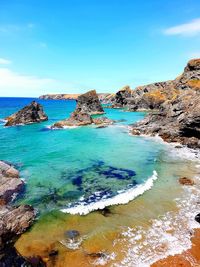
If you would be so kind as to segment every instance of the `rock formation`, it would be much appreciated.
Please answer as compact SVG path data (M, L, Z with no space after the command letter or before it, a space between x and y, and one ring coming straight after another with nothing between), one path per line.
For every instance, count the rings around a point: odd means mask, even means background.
M23 205L15 207L8 205L14 195L20 192L24 184L22 180L19 177L19 172L10 164L6 162L0 161L0 256L0 266L14 266L16 267L25 266L26 260L19 255L17 253L14 247L14 243L20 234L21 234L30 226L33 221L35 217L35 211L31 206L27 205ZM28 266L33 266L29 264Z
M114 98L109 100L112 101L112 107L115 108L121 108L127 105L128 100L132 95L132 91L130 87L129 86L125 86L116 93Z
M57 122L53 125L51 126L52 130L54 128L62 128L70 126L81 126L88 125L94 123L93 119L92 119L91 115L97 114L101 114L105 113L101 105L95 90L92 90L78 97L77 104L75 111L71 113L70 117L67 119L62 120Z
M16 125L25 124L36 123L48 120L48 118L46 114L44 113L43 108L40 104L35 101L33 101L28 105L23 108L19 111L4 119L7 121L5 125L6 126L12 126Z
M77 100L77 103L76 110L78 113L83 112L87 113L91 115L102 114L104 113L104 111L100 102L97 94L95 90L92 90L88 92L79 96Z
M56 122L53 126L52 124L51 128L65 128L67 126L81 126L88 125L93 123L92 120L92 116L85 112L82 112L74 111L68 119L66 119Z
M185 91L184 91L174 99L170 101L166 101L162 106L159 112L150 114L143 120L133 125L132 133L137 134L160 135L165 141L172 142L179 142L193 148L200 148L200 90L190 89Z

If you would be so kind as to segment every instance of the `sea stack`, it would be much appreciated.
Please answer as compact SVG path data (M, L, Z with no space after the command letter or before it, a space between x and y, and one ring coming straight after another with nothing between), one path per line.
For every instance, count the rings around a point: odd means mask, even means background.
M102 114L104 114L104 111L97 94L95 90L92 90L88 92L79 96L77 100L77 104L76 109L77 112L83 112L87 113L91 115Z
M62 120L57 122L53 125L51 127L52 129L57 128L64 128L70 126L81 126L88 125L94 123L95 123L92 118L91 115L102 114L104 114L104 111L102 107L97 94L95 90L93 90L79 96L77 100L77 105L75 111L71 113L70 117L67 119Z
M22 109L6 118L4 119L7 121L5 125L6 126L13 126L23 124L37 123L48 120L48 118L46 114L44 113L42 105L41 105L35 101L32 101L31 103L23 108Z

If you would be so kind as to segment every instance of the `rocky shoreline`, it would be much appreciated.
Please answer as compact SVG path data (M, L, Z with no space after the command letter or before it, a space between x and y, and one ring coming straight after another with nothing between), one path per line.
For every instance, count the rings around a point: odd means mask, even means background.
M35 266L31 264L32 259L29 260L22 257L14 248L14 244L21 234L27 230L32 224L35 218L36 212L31 206L27 205L13 206L12 201L15 196L22 191L24 186L24 182L20 178L18 170L14 168L14 166L8 162L0 161L0 266L4 267L12 266L16 267L27 266ZM37 266L43 266L39 259Z

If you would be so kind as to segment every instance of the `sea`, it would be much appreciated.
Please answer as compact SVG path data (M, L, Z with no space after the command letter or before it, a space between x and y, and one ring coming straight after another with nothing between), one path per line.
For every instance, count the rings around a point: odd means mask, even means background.
M63 129L51 129L50 126L56 122L70 116L76 106L76 102L72 100L46 100L30 98L0 98L0 159L10 162L18 169L25 183L24 191L13 200L13 205L28 204L32 205L37 211L36 221L31 229L20 237L16 243L17 250L26 257L40 256L48 266L117 266L146 267L165 256L181 252L191 246L190 238L192 229L199 227L193 219L199 208L198 196L199 192L199 177L200 169L199 156L196 151L190 150L177 144L167 144L158 137L140 136L134 136L130 134L130 125L143 119L147 114L146 112L128 112L123 109L111 109L105 106L105 116L117 122L105 128L99 128L94 125L79 127L67 127ZM34 100L41 103L49 119L45 122L4 128L5 118ZM195 187L186 187L179 184L178 179L185 176L195 179ZM76 231L77 235L72 238L66 233ZM51 251L57 251L56 256L51 257Z

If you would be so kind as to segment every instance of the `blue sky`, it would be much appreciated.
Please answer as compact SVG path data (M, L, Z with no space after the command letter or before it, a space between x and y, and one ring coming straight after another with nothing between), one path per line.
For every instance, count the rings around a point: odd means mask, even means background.
M181 73L188 60L195 57L200 57L200 0L194 0L69 0L0 0L0 96L36 96L47 93L75 93L84 92L90 89L95 89L99 92L114 92L123 86L128 84L133 88L140 85L163 80L173 79Z

